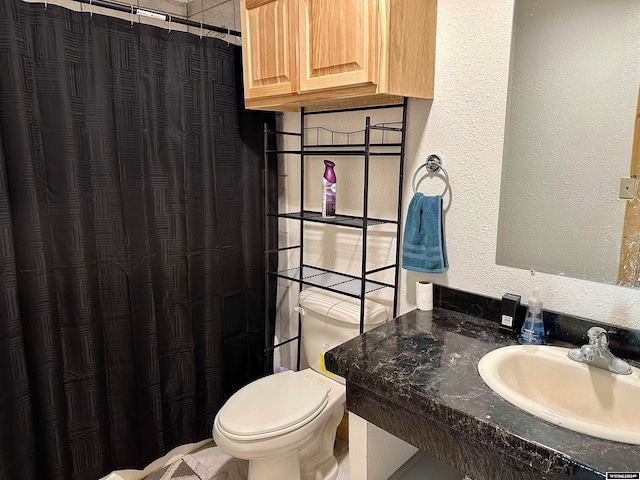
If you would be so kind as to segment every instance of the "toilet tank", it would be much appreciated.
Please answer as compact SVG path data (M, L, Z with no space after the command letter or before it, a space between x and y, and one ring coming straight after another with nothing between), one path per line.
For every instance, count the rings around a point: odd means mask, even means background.
M308 366L314 370L344 384L344 379L329 372L324 368L324 353L333 348L359 335L360 317L360 300L315 288L308 288L299 293L299 304L303 312L301 331L302 350ZM371 300L365 300L364 329L366 331L389 320L389 312L387 307Z

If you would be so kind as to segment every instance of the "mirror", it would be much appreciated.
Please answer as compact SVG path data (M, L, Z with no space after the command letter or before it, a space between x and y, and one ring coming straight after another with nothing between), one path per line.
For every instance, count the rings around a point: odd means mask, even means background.
M640 0L515 0L508 100L505 133L496 262L501 265L609 283L636 286L640 270L640 209L640 198L630 201L619 197L621 177L630 177L632 170L640 174L640 146L636 146L634 163L632 159L635 125L638 112L640 69ZM637 194L637 187L630 187L631 194Z

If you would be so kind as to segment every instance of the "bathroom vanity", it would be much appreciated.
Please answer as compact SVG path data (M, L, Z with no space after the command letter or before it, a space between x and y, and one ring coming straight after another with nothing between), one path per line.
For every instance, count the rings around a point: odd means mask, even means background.
M326 368L347 379L347 409L363 419L478 480L601 479L606 477L606 472L640 472L640 445L631 445L604 440L578 433L543 421L512 405L492 391L481 379L477 370L478 361L488 352L501 347L516 344L515 340L499 332L497 322L443 308L435 308L430 312L413 310L326 353Z

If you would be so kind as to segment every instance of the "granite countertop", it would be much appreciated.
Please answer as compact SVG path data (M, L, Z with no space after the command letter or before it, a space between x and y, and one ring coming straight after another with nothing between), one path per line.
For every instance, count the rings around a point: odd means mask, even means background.
M479 480L570 479L605 479L605 472L640 472L640 447L600 439L568 430L541 420L512 405L493 392L482 380L477 371L477 364L481 357L491 350L516 343L514 339L500 333L495 322L439 308L429 312L414 310L327 352L325 360L327 369L347 379L347 408L354 413Z

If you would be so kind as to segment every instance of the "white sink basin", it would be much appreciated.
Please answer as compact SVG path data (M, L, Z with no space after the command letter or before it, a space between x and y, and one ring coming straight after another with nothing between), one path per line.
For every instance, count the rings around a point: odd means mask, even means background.
M568 349L550 346L518 346L502 347L485 355L478 364L478 370L481 377L492 390L509 402L535 416L560 426L582 433L609 440L640 445L640 415L637 410L640 405L640 369L632 367L631 375L621 375L571 360L567 356Z

